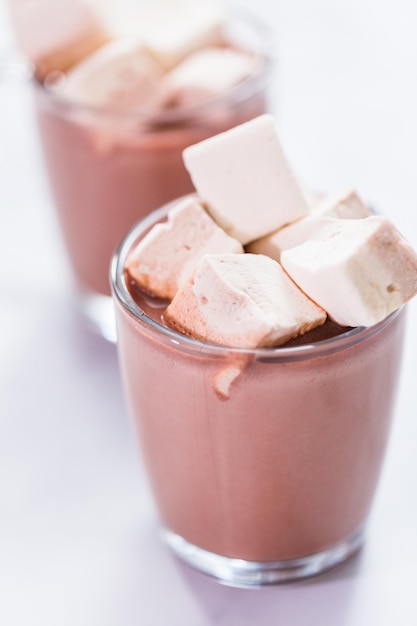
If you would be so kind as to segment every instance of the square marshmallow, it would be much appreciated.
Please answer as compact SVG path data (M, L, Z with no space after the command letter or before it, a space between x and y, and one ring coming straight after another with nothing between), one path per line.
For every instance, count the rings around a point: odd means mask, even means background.
M165 92L165 99L168 104L186 106L225 92L245 79L255 70L257 58L253 55L225 48L206 48L190 55L172 71L168 73L162 83L162 87Z
M277 262L263 255L206 254L198 263L193 274L183 285L167 309L165 315L166 322L178 331L208 343L241 348L252 348L277 346L324 323L326 316L325 312L310 300L292 281Z
M107 3L99 0L9 0L10 11L18 45L22 51L35 66L36 75L42 80L52 71L64 71L76 64L110 39L110 34L107 19Z
M201 198L207 202L210 214L227 233L246 244L304 216L309 212L303 193L288 164L279 141L276 125L272 115L263 115L230 130L196 144L184 150L183 155L184 163Z
M338 194L322 196L314 200L309 214L303 218L268 235L250 244L247 248L247 252L264 254L279 261L283 251L301 244L316 232L336 218L343 219L359 219L369 216L370 212L368 208L362 201L356 192L351 189Z
M159 86L159 80L162 76L163 70L149 54L143 49L143 45L130 38L119 38L105 45L70 70L64 78L57 83L55 91L67 99L89 106L104 106L139 109L149 107L162 101L162 93Z
M325 226L307 241L282 253L281 262L284 268L298 286L313 300L324 309L335 322L343 326L370 326L378 323L414 296L417 292L417 255L408 243L388 220L380 216L371 216L363 219L353 220L334 220Z
M190 54L205 47L221 45L224 37L223 32L227 17L226 12L220 4L213 0L153 0L148 9L142 13L140 31L143 36L146 46L162 66L168 71Z
M200 259L207 253L228 253L243 254L243 248L239 242L226 234L210 217L195 197L188 197L178 202L168 213L168 221L154 226L131 253L126 264L126 269L133 280L142 288L161 298L172 299L178 290L192 272Z

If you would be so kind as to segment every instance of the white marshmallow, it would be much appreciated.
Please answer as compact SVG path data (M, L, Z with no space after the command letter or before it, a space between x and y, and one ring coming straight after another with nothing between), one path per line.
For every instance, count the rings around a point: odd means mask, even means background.
M313 200L311 207L312 215L316 216L329 217L344 219L358 219L368 217L372 213L354 189L348 189L335 194L316 196Z
M230 130L196 144L184 150L183 157L186 167L199 194L208 204L208 210L215 220L230 234L246 244L304 216L308 213L307 203L301 190L289 167L280 144L274 119L269 115L263 115Z
M168 71L190 54L205 47L220 45L223 40L223 31L227 16L224 9L214 1L204 0L159 0L159 2L153 2L148 11L143 13L140 29L149 50Z
M256 67L256 61L255 56L224 48L209 48L196 52L188 57L166 76L162 86L166 93L166 101L171 104L184 106L195 103L224 92L249 77Z
M42 80L52 71L65 71L95 50L110 39L106 10L108 3L98 0L9 0L10 11L18 45L27 58L34 64L37 76Z
M192 196L181 201L169 211L168 221L154 226L151 230L139 243L127 260L126 269L139 286L161 298L172 299L185 281L193 271L199 260L207 253L215 253L228 252L235 254L243 254L243 249L240 243L226 234L210 217L199 202Z
M326 224L334 222L333 218L319 217L314 217L310 215L249 244L246 248L247 252L266 255L280 262L282 252L300 244L305 241Z
M59 81L55 89L61 96L81 104L92 106L106 106L136 109L149 107L161 101L162 95L159 85L159 80L163 72L162 68L144 50L142 44L130 39L118 39L102 47L71 70L63 80Z
M218 255L208 254L201 259L192 276L184 284L167 309L165 315L168 324L181 332L206 342L225 346L246 348L267 347L283 344L290 339L324 323L326 317L326 313L305 296L289 278L278 263L262 255L234 255L228 254Z
M332 218L347 219L359 219L369 216L370 211L354 190L349 190L333 195L321 196L313 200L311 211L307 216L293 223L250 244L247 248L248 252L265 254L279 261L283 251L296 246L302 243L325 225L332 222Z
M417 293L417 255L406 241L388 220L379 216L371 216L364 219L352 220L336 220L325 226L310 239L302 244L283 252L281 256L281 263L290 276L309 297L322 307L335 322L343 326L370 326L381 321Z

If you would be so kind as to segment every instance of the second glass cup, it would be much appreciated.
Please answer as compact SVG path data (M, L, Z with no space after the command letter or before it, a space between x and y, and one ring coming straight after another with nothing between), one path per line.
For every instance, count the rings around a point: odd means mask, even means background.
M114 320L108 280L108 267L112 253L126 231L139 219L163 204L192 190L192 184L183 164L182 151L188 146L246 121L266 111L271 65L270 52L271 34L265 25L247 12L233 11L230 16L226 37L232 44L257 54L260 60L256 73L226 92L203 103L152 115L82 106L66 101L43 85L35 83L35 104L46 165L63 236L77 286L77 302L82 312L96 330L110 340L115 340Z

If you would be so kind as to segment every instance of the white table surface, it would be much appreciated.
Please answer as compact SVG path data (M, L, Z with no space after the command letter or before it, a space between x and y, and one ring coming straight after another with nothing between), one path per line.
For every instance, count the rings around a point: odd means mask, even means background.
M207 626L286 625L309 626L415 626L417 622L417 429L416 392L417 302L410 304L408 336L395 423L382 478L369 524L367 544L360 554L336 570L306 582L258 590L226 588L178 563L159 540L155 515L141 461L134 446L120 386L115 347L88 333L71 310L70 281L39 157L27 87L3 78L0 84L0 622L3 626ZM417 247L417 49L416 36L417 10L415 0L246 0L278 31L280 59L274 103L286 149L303 180L315 188L333 190L352 185L390 217ZM4 6L0 4L0 47L3 51L11 39Z

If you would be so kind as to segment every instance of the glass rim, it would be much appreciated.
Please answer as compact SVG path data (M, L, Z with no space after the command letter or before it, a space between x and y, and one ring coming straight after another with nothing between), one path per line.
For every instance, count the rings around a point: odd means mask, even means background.
M226 3L231 10L230 19L232 24L234 18L242 18L259 36L259 61L251 74L244 80L221 93L197 103L155 112L148 110L133 110L120 107L87 105L61 96L59 92L39 81L33 67L31 79L37 93L50 104L69 114L82 114L99 117L111 117L116 120L119 118L124 121L131 119L150 126L157 125L165 125L182 122L205 115L218 107L223 106L227 103L238 104L246 101L266 87L273 67L275 63L273 51L276 36L272 29L263 19L246 7L233 2Z
M110 266L110 280L113 297L138 325L158 339L167 343L179 350L200 356L211 356L234 355L238 357L250 357L262 362L285 362L303 360L320 357L347 349L374 336L391 324L405 307L404 305L389 315L379 323L369 327L355 327L343 333L327 339L295 346L280 346L269 348L241 348L212 344L184 335L157 321L150 316L136 303L127 286L124 269L127 256L138 239L155 224L166 218L168 210L182 200L193 194L177 199L154 211L136 223L127 233L113 254Z

